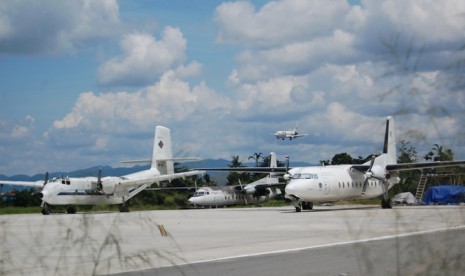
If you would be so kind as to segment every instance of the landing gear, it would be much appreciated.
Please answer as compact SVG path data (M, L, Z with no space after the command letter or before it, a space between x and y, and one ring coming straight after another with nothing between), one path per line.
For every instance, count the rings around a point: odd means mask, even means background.
M313 208L313 202L302 202L302 209L305 210L312 210Z
M383 197L381 203L381 207L384 209L392 209L392 202L390 198L389 200L388 189L388 182L385 182L383 186L382 184L383 190Z
M42 204L42 209L41 211L43 215L49 215L51 212L51 207L48 203L44 202Z
M392 201L389 199L387 199L387 200L383 198L381 202L381 207L384 209L392 209Z
M119 211L122 212L129 212L129 210L128 201L127 203L126 201L122 203L119 207Z
M68 206L66 210L67 213L70 214L76 214L77 210L76 206Z
M294 204L296 212L301 212L303 210L312 210L313 208L313 202L295 202L295 204Z

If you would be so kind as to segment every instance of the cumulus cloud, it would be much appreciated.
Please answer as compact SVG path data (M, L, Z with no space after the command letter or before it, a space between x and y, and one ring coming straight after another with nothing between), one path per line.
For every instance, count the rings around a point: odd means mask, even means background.
M341 20L346 12L350 7L347 2L343 0L333 1L326 1L322 0L312 1L302 1L286 0L284 1L273 1L267 3L257 10L252 3L243 1L223 3L216 10L215 19L220 29L217 39L219 43L230 43L261 47L279 46L290 41L298 41L307 40L308 37L314 37L329 32L336 27L341 26Z
M16 142L27 139L30 134L31 134L34 127L34 123L35 119L32 116L28 115L25 118L17 122L6 121L0 120L0 129L2 129L0 135L0 139L3 143Z
M90 41L113 35L120 25L118 3L114 0L90 1L86 0L74 1L61 1L57 0L43 1L35 1L20 0L16 1L0 1L0 53L5 54L57 54L65 52L74 52L78 48Z
M186 120L198 120L207 112L211 116L221 116L229 112L229 100L219 95L202 83L191 88L188 83L176 78L175 71L167 71L157 83L132 93L126 92L111 92L99 94L87 92L81 94L75 104L72 111L62 119L55 121L48 135L60 135L64 132L76 133L97 131L106 133L121 134L141 129L150 129L157 123L174 123Z
M163 32L160 41L148 34L142 33L132 33L124 37L120 44L122 55L117 57L112 58L104 63L99 69L99 80L102 85L122 85L137 86L146 85L155 81L167 70L176 68L184 61L187 42L179 28L170 27L166 27ZM181 69L185 73L189 70L198 70L198 64L196 63L190 67Z

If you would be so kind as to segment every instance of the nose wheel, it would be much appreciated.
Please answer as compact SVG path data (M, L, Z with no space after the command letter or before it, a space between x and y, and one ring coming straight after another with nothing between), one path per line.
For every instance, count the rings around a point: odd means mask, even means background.
M49 204L45 202L44 201L42 205L42 209L41 211L43 215L49 215L51 212L51 208Z

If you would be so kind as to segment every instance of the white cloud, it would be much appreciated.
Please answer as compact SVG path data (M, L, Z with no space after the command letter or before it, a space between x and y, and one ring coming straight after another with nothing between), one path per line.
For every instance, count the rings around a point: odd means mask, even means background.
M146 85L155 81L166 71L170 69L174 69L184 61L187 42L179 28L166 27L163 32L160 40L156 40L152 35L141 33L133 33L125 36L120 43L120 47L123 52L121 56L112 58L104 63L99 69L99 80L101 84L108 85L132 85L137 86ZM198 70L198 64L194 62L191 66L190 70Z
M282 1L272 1L265 4L258 10L249 2L241 1L224 3L217 7L215 16L215 20L220 28L217 40L221 43L230 43L262 47L278 46L291 41L304 41L311 37L319 36L326 33L336 27L341 26L344 15L350 7L345 0L331 1L318 0L314 1L305 1L286 0Z
M82 93L74 105L73 110L62 119L55 121L48 135L61 135L65 130L74 133L91 132L95 131L107 133L120 134L142 129L151 129L156 123L177 123L187 120L196 120L197 117L207 113L211 116L221 116L229 112L229 100L217 94L203 83L196 86L191 89L188 83L177 79L173 71L167 71L161 78L159 82L133 93L123 92L96 94L92 92Z
M0 53L7 54L59 54L65 52L74 52L76 48L80 47L90 41L115 34L120 26L118 5L116 0L91 1L87 0L69 1L52 0L48 1L36 1L19 0L15 1L0 1Z

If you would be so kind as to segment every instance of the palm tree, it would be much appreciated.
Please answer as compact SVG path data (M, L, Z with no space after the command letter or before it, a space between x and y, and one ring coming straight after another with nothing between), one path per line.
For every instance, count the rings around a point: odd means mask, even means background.
M256 166L257 167L258 167L259 161L262 156L262 155L261 151L260 153L255 153L247 158L249 159L247 160L253 159L255 160Z

